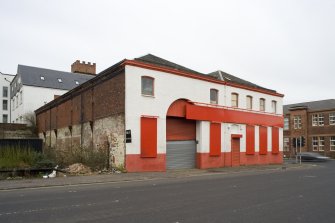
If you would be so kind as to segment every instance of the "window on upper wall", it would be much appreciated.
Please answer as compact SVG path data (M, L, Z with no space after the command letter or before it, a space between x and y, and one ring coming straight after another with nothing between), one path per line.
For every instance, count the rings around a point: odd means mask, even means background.
M4 123L8 123L8 115L7 114L3 114L2 121Z
M3 107L2 105L3 110L8 110L8 100L3 100Z
M213 104L218 104L218 90L214 89L210 89L210 103Z
M265 99L264 98L260 98L260 111L265 111Z
M271 103L272 114L273 113L275 113L276 115L277 111L277 102L273 100Z
M154 96L154 78L145 76L142 76L141 79L141 91L142 95L150 96Z
M236 93L232 93L231 96L231 107L238 107L238 94Z
M246 107L247 109L252 110L252 96L246 96Z
M335 125L335 113L330 113L329 116L329 125Z
M312 117L312 126L317 126L318 124L318 114L313 114Z
M330 139L330 149L331 151L335 151L335 136L331 136Z
M294 129L301 129L302 127L301 116L294 116Z
M318 125L320 126L324 126L324 115L323 114L319 114L318 117Z
M3 97L8 97L8 87L4 86L3 87Z
M324 151L325 142L325 138L323 137L319 137L319 151Z
M289 130L289 118L284 118L284 130Z

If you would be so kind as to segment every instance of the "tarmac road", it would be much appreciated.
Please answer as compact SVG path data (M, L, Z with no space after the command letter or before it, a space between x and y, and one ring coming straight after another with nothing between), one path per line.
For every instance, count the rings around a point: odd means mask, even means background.
M334 222L335 192L335 160L325 163L312 163L303 168L289 169L285 170L279 169L266 171L224 172L217 171L207 174L191 175L186 177L153 178L149 180L140 180L71 185L40 187L18 189L0 190L0 222L119 222L169 222L173 223L192 222L255 222L259 223L280 222L319 222Z

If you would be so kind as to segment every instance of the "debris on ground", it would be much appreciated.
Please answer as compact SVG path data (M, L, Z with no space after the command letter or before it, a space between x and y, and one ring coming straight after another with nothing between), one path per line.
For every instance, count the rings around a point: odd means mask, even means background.
M80 163L76 163L71 165L67 168L66 167L66 172L70 173L71 174L91 174L92 172L90 168L90 167L83 165L85 164Z
M57 170L59 166L57 165L52 172L53 173L47 174L49 175L44 175L43 177L44 179L51 178L55 178L57 175Z

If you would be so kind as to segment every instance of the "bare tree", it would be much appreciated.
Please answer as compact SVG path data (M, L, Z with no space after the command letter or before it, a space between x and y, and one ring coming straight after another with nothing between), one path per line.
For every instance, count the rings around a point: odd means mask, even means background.
M37 132L36 116L34 112L28 112L23 115L23 119L24 121L32 132L36 134Z

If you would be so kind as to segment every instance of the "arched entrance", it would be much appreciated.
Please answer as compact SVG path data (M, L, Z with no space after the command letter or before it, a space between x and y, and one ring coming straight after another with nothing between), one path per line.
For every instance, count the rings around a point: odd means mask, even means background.
M196 158L196 121L186 119L186 105L188 101L184 99L180 99L173 102L170 106L167 113L166 122L166 138L167 142L166 155L166 164L167 169L195 168Z

